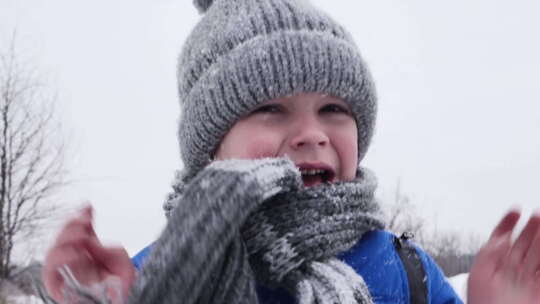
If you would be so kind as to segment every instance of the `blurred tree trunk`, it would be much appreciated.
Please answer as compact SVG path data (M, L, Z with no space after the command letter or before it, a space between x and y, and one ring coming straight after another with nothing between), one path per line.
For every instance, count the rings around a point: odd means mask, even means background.
M59 128L55 125L54 116L55 112L54 105L55 98L47 94L47 88L39 80L34 71L23 63L16 49L15 34L13 34L10 45L0 48L0 278L8 278L12 269L13 250L16 239L25 241L36 232L43 220L49 217L53 208L47 204L52 194L64 184L64 145L59 139Z

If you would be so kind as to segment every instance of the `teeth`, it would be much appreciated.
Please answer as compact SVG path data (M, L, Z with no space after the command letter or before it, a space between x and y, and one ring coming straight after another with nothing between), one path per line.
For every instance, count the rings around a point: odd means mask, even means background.
M300 170L301 174L304 175L314 175L321 174L325 173L325 170L316 169L312 169L310 170Z

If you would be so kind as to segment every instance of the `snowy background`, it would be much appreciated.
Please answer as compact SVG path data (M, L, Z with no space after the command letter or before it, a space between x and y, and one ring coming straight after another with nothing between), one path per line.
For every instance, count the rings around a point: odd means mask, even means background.
M540 177L540 94L538 83L540 67L540 41L538 37L540 2L531 0L501 1L477 0L473 1L383 0L360 1L340 0L312 0L352 32L376 79L380 100L377 133L364 164L376 171L380 181L379 197L391 201L398 179L404 192L410 196L420 214L428 219L432 228L487 235L500 217L512 205L521 205L528 214L540 205L540 197L537 190ZM25 54L36 64L59 94L59 108L73 156L69 166L74 183L59 196L59 203L72 211L88 199L95 206L97 232L103 239L123 244L132 254L154 240L165 222L161 207L175 169L181 166L176 138L177 119L179 111L175 83L176 59L184 39L200 17L189 0L142 0L136 1L0 0L0 43L5 44L13 29L17 28L19 43ZM55 227L40 242L45 246L50 243Z

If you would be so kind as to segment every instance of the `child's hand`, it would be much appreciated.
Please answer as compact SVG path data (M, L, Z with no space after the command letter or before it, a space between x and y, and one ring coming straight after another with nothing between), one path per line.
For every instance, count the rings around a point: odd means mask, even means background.
M115 276L119 278L122 283L123 295L125 299L135 276L135 269L125 249L118 247L105 247L101 244L96 235L92 225L92 208L89 206L84 208L79 216L69 221L60 232L53 246L49 251L46 257L42 275L44 283L51 297L58 302L63 303L63 291L65 287L65 283L59 271L61 267L68 266L77 280L83 285L87 286L101 282L111 276Z
M468 304L509 304L527 304L540 303L540 214L533 215L515 242L511 238L512 232L520 216L519 211L510 211L501 221L493 232L488 242L479 252L471 271L468 283Z

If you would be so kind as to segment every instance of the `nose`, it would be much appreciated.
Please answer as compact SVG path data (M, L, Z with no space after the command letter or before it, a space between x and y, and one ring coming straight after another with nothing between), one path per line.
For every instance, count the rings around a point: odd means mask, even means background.
M291 137L290 144L291 148L297 150L297 149L306 148L324 147L328 145L329 138L324 129L316 121L304 120L301 122L297 123L294 129Z

